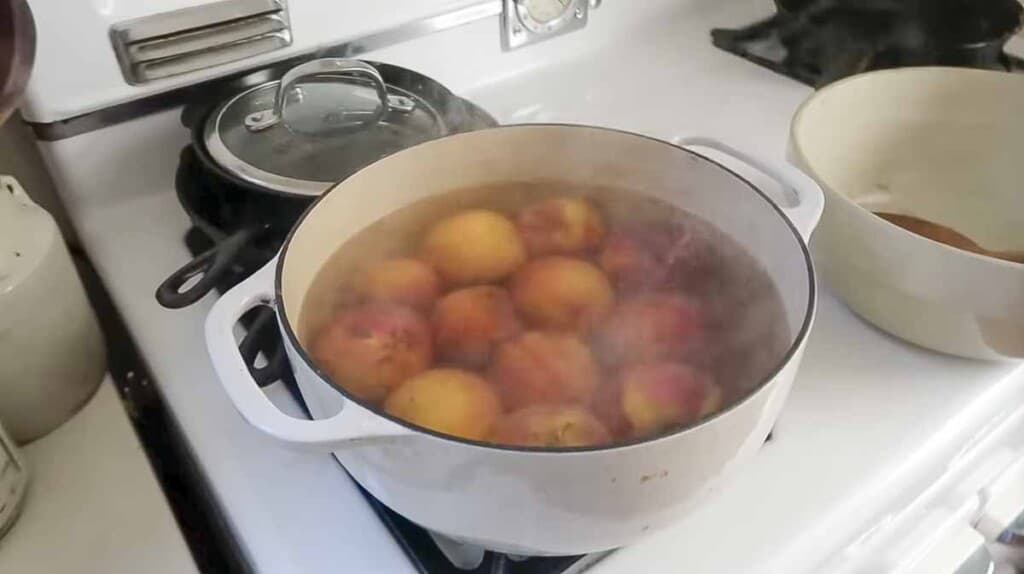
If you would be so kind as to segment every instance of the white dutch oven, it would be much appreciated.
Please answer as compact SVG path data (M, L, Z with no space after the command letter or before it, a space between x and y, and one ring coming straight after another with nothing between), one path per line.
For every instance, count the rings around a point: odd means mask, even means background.
M1024 77L1000 72L954 68L906 68L868 73L843 80L816 92L799 110L792 123L791 144L794 160L823 186L827 200L815 247L820 271L828 283L861 316L894 335L937 351L983 359L1024 358L1024 265L966 252L914 234L873 215L872 210L908 214L951 227L991 250L1024 249L1024 164L1020 156L1024 143Z
M358 172L325 194L301 219L276 260L223 296L208 316L206 334L211 357L224 386L239 411L253 425L280 440L298 446L332 451L358 483L388 506L422 526L455 539L514 554L551 555L586 553L622 546L680 516L725 471L757 451L771 429L797 370L814 314L816 296L812 266L805 242L820 216L823 198L814 182L789 166L757 168L783 183L798 200L781 210L748 182L709 159L686 149L632 134L582 126L529 125L498 128L443 138L397 153ZM793 341L782 363L747 398L699 424L655 439L606 447L552 450L502 447L443 436L367 409L319 372L301 346L295 326L311 283L325 262L351 236L389 213L423 198L455 189L536 178L615 187L663 199L711 221L760 260L780 290ZM231 331L241 314L260 304L276 304L281 329L300 390L316 420L299 420L279 412L250 378ZM719 143L690 142L722 149Z

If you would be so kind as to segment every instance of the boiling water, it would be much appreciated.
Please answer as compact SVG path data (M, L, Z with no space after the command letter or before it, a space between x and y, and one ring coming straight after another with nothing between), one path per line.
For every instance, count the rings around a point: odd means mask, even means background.
M500 211L513 218L516 210L540 199L568 195L582 195L596 205L604 216L608 230L652 228L669 224L683 227L704 247L703 256L710 264L711 273L705 280L687 286L685 293L699 299L707 312L706 334L710 341L703 366L710 371L725 393L724 408L741 399L773 375L782 362L792 340L778 291L760 263L723 232L705 220L661 200L619 189L586 187L550 181L546 182L523 182L456 190L419 201L389 214L355 235L333 254L312 283L301 310L297 330L301 342L308 349L315 336L340 310L357 302L354 284L361 270L371 263L394 257L417 256L420 242L432 224L462 209L485 208ZM597 254L581 255L593 261Z

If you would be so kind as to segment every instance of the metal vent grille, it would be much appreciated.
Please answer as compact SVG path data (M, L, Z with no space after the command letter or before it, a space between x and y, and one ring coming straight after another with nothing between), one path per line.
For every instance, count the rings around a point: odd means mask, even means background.
M206 68L274 50L290 45L292 39L285 7L280 0L225 0L218 2L152 15L115 24L110 30L111 41L123 74L128 83L137 84Z

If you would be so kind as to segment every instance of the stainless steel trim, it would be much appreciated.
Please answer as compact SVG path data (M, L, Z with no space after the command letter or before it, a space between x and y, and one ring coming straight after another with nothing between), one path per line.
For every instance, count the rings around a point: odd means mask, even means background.
M533 18L526 6L525 0L503 0L501 35L502 47L506 51L518 48L573 31L581 29L587 25L591 3L587 0L570 0L566 7L565 12L556 19L546 22L541 22Z
M278 0L223 0L214 3L190 7L121 22L114 25L112 31L122 43L129 44L152 39L163 36L225 23L231 21L272 13L283 12L283 7Z
M212 48L219 45L280 31L287 30L287 25L279 15L271 15L260 18L242 20L214 29L206 29L129 45L128 54L135 60L154 60L178 55L184 52L191 52Z
M253 69L147 96L54 122L28 122L38 140L55 141L69 138L179 106L207 95L211 89L244 78L255 71ZM485 0L475 4L440 14L409 22L320 50L283 60L274 65L290 67L314 57L354 57L364 53L500 15L503 8L500 0ZM263 81L274 79L268 75Z
M133 64L131 68L133 77L138 81L144 82L176 75L238 60L288 46L291 42L290 32L284 31L246 39L219 46L215 49L198 51L158 60Z
M456 27L501 14L502 8L500 0L490 0L445 13L414 21L362 37L342 44L330 51L329 56L336 57L350 57L389 46L415 38Z
M292 39L284 5L278 0L223 0L211 4L201 5L153 15L115 24L110 31L111 41L125 80L133 85L226 63L289 46Z

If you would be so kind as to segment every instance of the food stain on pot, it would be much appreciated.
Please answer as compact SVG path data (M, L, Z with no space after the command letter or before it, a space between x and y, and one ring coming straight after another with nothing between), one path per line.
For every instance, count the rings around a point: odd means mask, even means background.
M660 472L642 476L640 482L645 483L656 478L666 478L669 473L667 470L662 470Z

